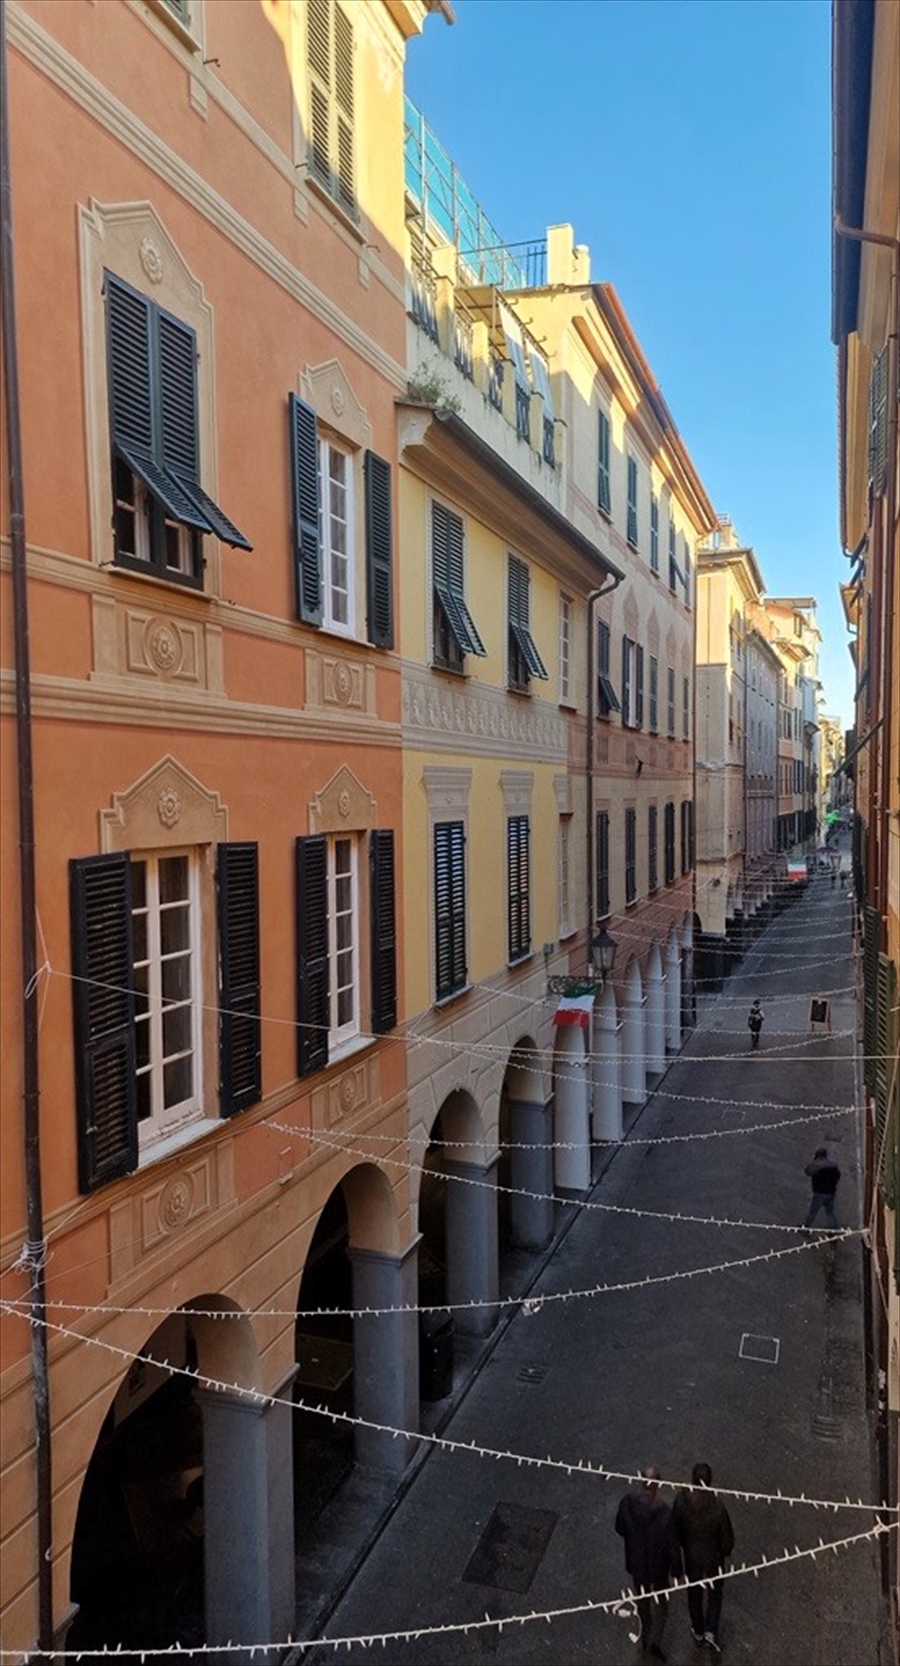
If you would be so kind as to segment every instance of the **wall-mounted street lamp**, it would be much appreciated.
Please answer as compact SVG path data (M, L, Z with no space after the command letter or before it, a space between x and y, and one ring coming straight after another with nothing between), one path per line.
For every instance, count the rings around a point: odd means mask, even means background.
M547 992L554 995L572 997L589 994L601 995L614 965L617 945L604 926L591 940L589 969L585 974L569 976L549 976L547 982Z

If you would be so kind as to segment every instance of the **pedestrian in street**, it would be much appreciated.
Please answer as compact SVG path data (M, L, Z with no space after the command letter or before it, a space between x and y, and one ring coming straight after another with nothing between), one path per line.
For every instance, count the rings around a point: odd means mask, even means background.
M668 1590L671 1578L680 1572L680 1555L672 1524L672 1508L659 1497L659 1470L651 1466L642 1469L642 1485L624 1495L619 1504L615 1520L615 1530L624 1540L626 1570L634 1583L643 1652L653 1659L666 1661L662 1643L668 1612Z
M840 872L840 887L843 891L846 886L846 881L847 877L846 870L842 868Z
M832 868L831 875L831 888L834 889L836 884L836 871Z
M707 1463L697 1463L692 1470L693 1487L678 1492L673 1507L673 1526L684 1560L685 1572L689 1581L710 1579L709 1587L691 1584L686 1594L694 1642L705 1643L716 1653L720 1653L719 1631L724 1587L723 1570L734 1546L734 1534L728 1510L711 1487L712 1471Z
M759 999L754 999L748 1017L748 1025L751 1037L751 1049L756 1050L759 1046L759 1040L764 1018Z
M839 1167L823 1145L816 1150L813 1160L806 1166L805 1173L810 1177L812 1190L810 1205L805 1224L806 1228L812 1226L820 1211L824 1209L830 1230L838 1230L834 1207L835 1195L841 1174Z

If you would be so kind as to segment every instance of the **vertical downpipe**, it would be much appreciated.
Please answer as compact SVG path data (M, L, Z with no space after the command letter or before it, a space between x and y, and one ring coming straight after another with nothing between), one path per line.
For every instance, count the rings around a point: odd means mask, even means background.
M27 1220L27 1241L22 1262L30 1278L31 1351L35 1410L38 1613L38 1644L43 1653L51 1649L53 1630L52 1551L52 1502L49 1386L44 1267L44 1232L41 1189L34 823L26 548L13 258L13 234L7 80L6 3L0 4L0 189L2 196L2 308L5 396L8 438L9 519L13 581L21 948L23 1003L23 1125Z

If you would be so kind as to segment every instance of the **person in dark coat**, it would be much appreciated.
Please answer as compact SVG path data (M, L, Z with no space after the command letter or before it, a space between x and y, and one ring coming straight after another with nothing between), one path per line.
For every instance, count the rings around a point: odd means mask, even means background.
M686 1592L694 1641L708 1644L716 1653L720 1652L719 1631L724 1584L721 1576L726 1562L734 1547L734 1534L728 1510L711 1487L712 1473L709 1464L697 1463L692 1470L693 1489L679 1491L672 1509L673 1529L683 1555L686 1575L690 1581L710 1578L710 1587L691 1584Z
M760 1034L762 1029L764 1016L758 999L754 999L748 1017L748 1027L750 1031L752 1049L758 1049L759 1045Z
M615 1520L615 1530L624 1540L626 1570L634 1583L643 1650L652 1658L666 1661L662 1645L668 1610L668 1595L651 1593L667 1593L671 1577L680 1573L680 1555L672 1527L672 1509L659 1496L659 1471L651 1466L642 1470L642 1487L628 1492L620 1501Z
M813 1160L805 1167L805 1173L811 1179L812 1193L809 1210L804 1224L808 1227L812 1226L820 1211L824 1208L828 1225L833 1231L838 1229L834 1207L835 1196L841 1173L839 1166L829 1154L826 1147L821 1147L816 1150Z

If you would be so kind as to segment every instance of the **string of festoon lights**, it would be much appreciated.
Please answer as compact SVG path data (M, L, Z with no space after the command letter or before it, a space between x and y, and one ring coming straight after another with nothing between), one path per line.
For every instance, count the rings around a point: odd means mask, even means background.
M638 1643L636 1592L627 1586L618 1597L606 1599L589 1599L559 1608L499 1616L486 1615L479 1619L378 1632L308 1638L287 1637L279 1641L154 1646L143 1649L134 1645L44 1650L38 1655L0 1647L0 1660L15 1660L24 1664L32 1659L69 1661L139 1659L147 1662L166 1657L191 1659L201 1656L213 1658L226 1653L246 1655L251 1662L258 1655L328 1650L335 1654L427 1639L493 1632L498 1635L536 1623L547 1624L584 1615L608 1614L626 1623L630 1642ZM812 1560L882 1538L894 1531L897 1523L880 1521L867 1530L827 1542L822 1536L814 1546L791 1548L725 1569L716 1578L730 1580L759 1575L790 1563ZM708 1587L709 1580L677 1578L666 1593ZM658 1603L658 1593L647 1593Z
M585 1458L569 1459L483 1445L475 1440L463 1441L443 1434L387 1424L302 1399L274 1394L265 1390L211 1376L192 1367L177 1364L144 1350L137 1352L98 1336L87 1335L57 1321L41 1318L0 1297L0 1309L28 1324L111 1354L132 1365L138 1360L174 1377L184 1378L204 1389L245 1399L260 1409L276 1406L306 1412L347 1428L362 1429L448 1453L509 1464L520 1468L553 1471L571 1478L585 1477L606 1483L640 1484L643 1478L639 1471L620 1469ZM809 1508L828 1512L857 1511L875 1514L887 1520L897 1520L900 1507L851 1497L823 1498L807 1494L716 1485L716 1493L736 1501ZM661 1476L658 1484L673 1489L690 1487L691 1483L683 1478Z

